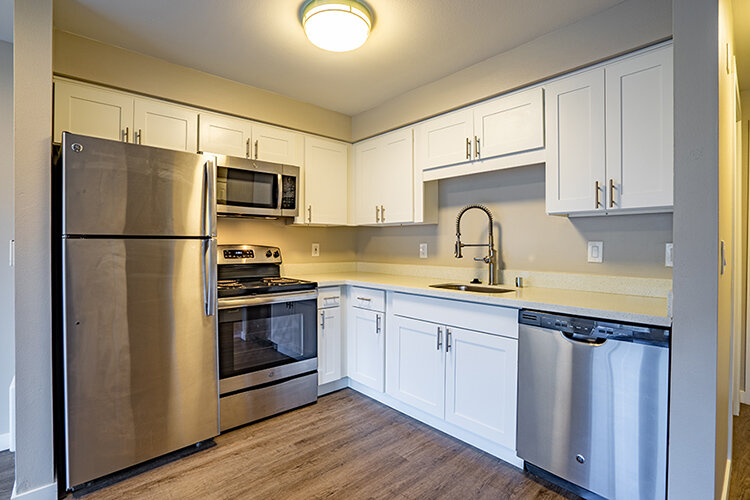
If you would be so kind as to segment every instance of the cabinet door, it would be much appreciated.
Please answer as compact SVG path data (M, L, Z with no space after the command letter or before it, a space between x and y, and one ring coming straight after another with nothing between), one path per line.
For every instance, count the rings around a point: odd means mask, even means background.
M544 147L544 121L543 88L537 88L499 98L474 107L474 158L488 158L516 153Z
M371 140L355 145L355 164L354 168L355 182L355 224L374 224L380 222L380 216L379 201L376 197L376 190L373 188L377 182L380 151L377 140Z
M340 307L332 307L318 310L318 376L320 385L341 379L341 312Z
M133 135L133 97L125 94L71 82L56 80L55 85L54 114L54 142L61 142L61 135L63 131L106 139L122 141L132 141Z
M412 128L387 134L378 139L380 151L375 180L370 188L376 192L376 203L381 205L380 223L405 223L414 221L414 201L413 184L414 180L413 161L413 151Z
M302 165L302 147L303 136L299 133L274 127L257 124L253 124L252 131L252 152L253 158L263 161L265 161L298 166Z
M338 224L345 225L347 221L348 184L347 179L348 162L347 157L347 146L341 143L317 138L307 137L305 141L305 206L303 207L305 222L320 224Z
M197 138L198 116L196 111L188 108L163 102L153 100L136 98L134 112L135 143L168 149L191 152L198 152Z
M607 210L669 207L673 206L673 88L672 47L666 47L606 66L607 198Z
M395 316L388 326L386 343L387 351L386 364L387 372L386 389L388 394L409 405L440 418L444 417L445 362L444 343L445 327L432 323Z
M384 318L382 313L352 307L351 322L348 332L348 342L349 346L348 359L348 374L352 379L380 392L384 392L384 354L385 340L383 320Z
M605 172L604 89L604 69L600 68L553 82L546 86L546 209L548 213L563 213L604 211Z
M470 161L473 156L472 142L473 138L473 109L464 109L423 122L415 128L416 150L417 167L423 170L436 167Z
M237 157L250 158L252 128L252 122L242 119L208 113L200 113L199 151Z
M517 388L517 340L495 335L448 327L446 343L447 356L445 417L447 421L513 450L515 449Z

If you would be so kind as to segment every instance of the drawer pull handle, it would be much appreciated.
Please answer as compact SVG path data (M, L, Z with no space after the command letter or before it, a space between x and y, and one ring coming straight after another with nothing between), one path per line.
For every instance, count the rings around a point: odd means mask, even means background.
M359 300L366 301L370 302L372 300L371 298L358 296L357 299Z

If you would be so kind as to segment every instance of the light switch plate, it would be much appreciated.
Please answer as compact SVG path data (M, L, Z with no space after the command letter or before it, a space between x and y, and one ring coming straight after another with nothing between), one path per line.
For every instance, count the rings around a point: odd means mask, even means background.
M427 243L420 243L419 246L419 258L424 259L428 258L428 247Z
M673 243L667 243L665 247L665 266L668 267L673 267Z
M588 241L588 262L593 263L602 263L603 253L603 242L599 241Z
M319 243L312 243L312 254L310 254L314 257L318 257L320 254L320 247Z

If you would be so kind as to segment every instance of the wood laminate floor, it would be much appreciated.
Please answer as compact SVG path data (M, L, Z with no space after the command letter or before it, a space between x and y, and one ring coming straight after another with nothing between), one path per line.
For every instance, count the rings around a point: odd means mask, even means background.
M309 499L316 498L339 499L475 499L573 499L577 497L349 389L319 398L318 403L239 429L216 438L217 446L86 495L85 500L124 498L155 499Z
M740 415L733 418L732 466L731 470L729 500L750 500L750 405L743 405L741 407Z
M14 454L7 451L0 451L0 500L5 500L10 499L14 482Z

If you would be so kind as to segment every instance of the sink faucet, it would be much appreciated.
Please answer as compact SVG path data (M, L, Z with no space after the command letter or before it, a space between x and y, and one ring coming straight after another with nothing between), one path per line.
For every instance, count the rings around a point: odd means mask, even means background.
M483 262L489 264L489 285L498 285L495 270L496 255L495 254L493 234L493 217L491 211L483 205L473 204L465 207L459 211L456 220L456 231L455 258L463 258L462 251L462 247L481 247L485 246L488 247L488 255L483 258L474 258L475 261ZM460 226L462 217L469 209L479 209L483 211L487 214L489 221L489 235L487 244L466 244L461 242L461 235Z

